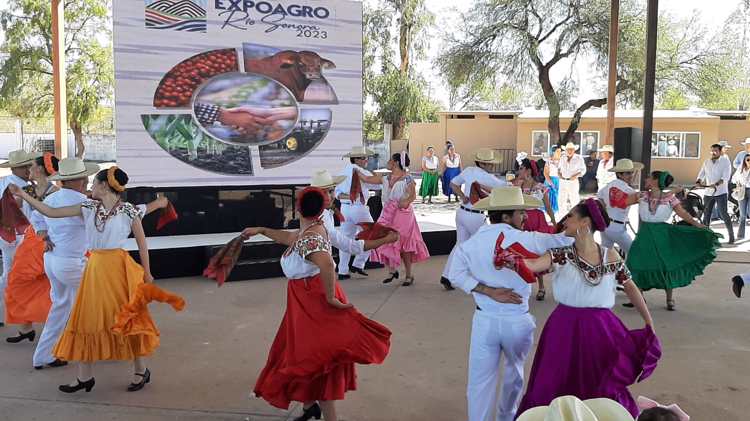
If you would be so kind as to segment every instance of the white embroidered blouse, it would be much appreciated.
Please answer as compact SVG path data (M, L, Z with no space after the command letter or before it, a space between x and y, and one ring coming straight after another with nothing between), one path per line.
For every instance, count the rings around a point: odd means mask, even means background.
M285 276L290 280L307 278L316 275L320 272L319 267L306 259L309 254L321 251L331 254L331 245L328 239L321 235L316 233L306 233L291 246L286 251L282 257L280 263Z
M554 299L559 303L570 307L583 308L611 308L615 305L616 285L625 284L632 279L629 271L622 260L616 262L592 265L578 256L574 246L551 249L555 271L553 286ZM600 247L601 255L606 260L608 249Z
M123 248L125 243L131 232L131 227L134 220L143 216L145 207L138 207L126 202L122 202L109 212L104 207L100 201L87 199L81 205L81 209L84 221L88 246L89 250L106 249L114 249Z

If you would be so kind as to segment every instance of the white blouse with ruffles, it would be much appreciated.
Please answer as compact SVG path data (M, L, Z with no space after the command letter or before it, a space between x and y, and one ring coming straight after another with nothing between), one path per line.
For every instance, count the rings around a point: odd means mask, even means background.
M554 298L559 303L570 307L583 308L612 308L615 304L616 286L620 283L626 283L630 278L630 273L622 260L595 266L579 258L580 268L576 260L576 252L574 246L550 250L554 260L555 275L553 285ZM602 257L606 260L608 249L600 247ZM597 285L592 285L587 279L592 280ZM599 280L597 272L603 274ZM624 280L623 282L618 281L618 277Z
M320 271L318 266L306 259L307 256L315 252L324 251L331 254L331 245L329 241L321 235L316 233L307 233L288 248L282 257L280 263L285 276L289 279L302 279L317 275Z
M145 207L137 207L129 203L125 202L120 203L116 208L113 215L108 218L103 222L108 212L104 207L100 201L87 199L81 205L81 209L84 221L88 245L89 250L108 249L117 249L124 248L125 243L131 232L131 227L134 220L143 216Z

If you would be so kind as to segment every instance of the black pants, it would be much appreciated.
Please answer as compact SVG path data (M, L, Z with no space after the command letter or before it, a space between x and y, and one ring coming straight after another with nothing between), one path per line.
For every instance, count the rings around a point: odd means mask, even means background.
M729 234L729 240L732 244L735 239L731 220L727 210L728 198L728 193L716 196L704 196L705 207L703 217L703 224L710 227L711 216L715 203L718 207L719 213L721 218L724 222Z

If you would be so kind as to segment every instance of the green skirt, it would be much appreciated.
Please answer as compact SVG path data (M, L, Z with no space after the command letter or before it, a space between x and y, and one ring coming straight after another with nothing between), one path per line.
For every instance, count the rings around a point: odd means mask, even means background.
M438 189L438 182L439 176L437 172L422 171L422 179L420 188L419 195L424 197L427 196L436 196L439 194Z
M676 225L665 223L651 223L641 222L635 239L628 253L626 263L637 286L643 290L658 289L672 289L687 286L698 276L703 274L705 267L711 263L716 257L720 236L708 229L694 227L687 225Z

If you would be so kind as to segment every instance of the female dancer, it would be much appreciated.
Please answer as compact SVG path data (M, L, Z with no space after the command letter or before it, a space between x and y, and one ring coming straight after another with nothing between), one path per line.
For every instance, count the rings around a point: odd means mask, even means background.
M461 173L462 169L461 162L461 156L455 152L455 146L451 143L447 145L447 152L442 161L443 168L442 183L443 194L448 197L448 202L451 203L451 195L455 195L457 202L459 197L454 193L451 187L451 180Z
M519 415L529 408L546 405L559 396L572 395L581 399L606 398L618 401L634 416L638 416L638 407L626 387L651 375L661 355L660 343L654 332L652 318L639 291L631 280L627 267L615 250L603 248L595 242L594 233L604 231L610 222L604 205L596 199L588 199L575 206L563 223L565 235L575 238L574 245L556 249L538 259L522 260L534 272L547 270L555 265L554 297L560 303L547 320L540 338L531 372L529 386L518 411ZM638 309L646 325L644 329L630 331L610 309L615 305L616 284L623 285L625 292Z
M435 156L434 148L432 146L428 146L425 156L422 157L421 169L422 173L422 182L420 188L419 194L422 198L422 203L425 203L425 199L427 199L428 203L431 203L432 196L438 195L438 185L439 173L438 175L439 160L437 156Z
M550 190L550 203L552 208L555 213L559 210L558 205L559 181L559 168L558 166L562 155L562 151L559 146L554 146L553 149L552 156L546 159L544 169L545 184Z
M742 165L738 168L732 177L732 182L738 187L737 191L740 192L739 199L740 214L739 225L737 236L738 239L745 239L746 222L748 215L748 207L750 203L750 154L746 154L742 161Z
M529 160L526 153L523 152L518 154L516 161L516 177L513 181L513 185L520 187L524 194L532 196L544 203L544 207L539 209L527 210L526 213L527 217L524 224L524 230L545 233L556 233L555 227L556 223L554 211L551 206L550 193L550 189L544 184L540 183L535 180L537 173L536 165ZM546 291L542 275L537 273L537 279L538 289L536 297L537 301L543 301L546 295ZM545 211L550 218L552 225L548 225L545 215Z
M271 348L267 362L256 383L254 393L276 407L288 410L291 401L304 402L304 413L294 421L306 421L312 418L320 419L321 414L326 421L337 421L335 401L344 399L345 392L356 389L355 364L381 364L389 352L391 332L384 326L365 317L350 304L336 279L329 238L320 216L327 207L327 194L318 188L309 187L298 193L297 207L302 215L298 232L274 231L271 238L278 243L289 246L281 259L281 268L289 280L287 292L287 309ZM260 228L246 228L242 234L245 239L259 233Z
M83 389L90 393L95 384L93 369L95 361L112 360L132 360L134 368L134 381L128 386L127 391L139 391L150 381L151 375L142 358L153 353L159 344L159 333L145 305L134 314L128 315L129 323L125 328L120 327L117 333L112 330L120 324L125 306L143 299L142 284L154 281L150 271L148 250L138 210L130 203L122 202L120 196L129 180L125 172L116 167L96 173L92 190L93 200L87 200L79 205L57 208L53 208L35 199L20 189L13 189L14 194L21 197L42 214L51 218L83 216L88 245L91 249L74 305L65 329L53 352L54 356L65 361L78 361L78 376L74 383L59 386L59 390L65 393L73 393ZM122 247L131 232L135 235L142 266L136 263ZM159 301L180 301L178 297L172 296L154 286L149 286L166 297Z
M398 268L403 261L406 273L402 286L411 286L414 282L412 271L412 264L429 259L429 253L423 239L411 204L415 198L415 183L413 179L406 171L409 164L409 158L405 151L398 154L393 154L387 165L391 173L383 178L383 184L382 195L385 205L377 223L392 228L401 234L398 241L380 247L372 251L370 259L385 264L389 271L389 277L382 282L389 283L399 277Z
M718 235L708 229L683 209L673 192L664 191L673 183L673 178L667 171L655 171L644 181L647 191L628 197L628 204L638 203L641 222L634 241L627 256L626 263L632 274L633 279L640 289L646 291L654 288L666 290L666 304L669 311L675 311L675 302L672 289L687 286L698 276L702 274L706 266L716 258L716 251L719 247ZM689 225L666 223L673 211Z
M33 211L30 220L31 224L24 233L24 239L19 246L8 275L8 284L5 291L5 319L8 324L19 324L18 336L5 338L8 343L17 343L27 340L32 343L36 336L36 332L33 328L33 323L45 323L51 306L50 291L50 282L46 275L44 267L45 237L46 226L43 219L37 211ZM47 153L31 162L30 177L35 184L27 191L41 202L50 194L59 189L47 178L58 171L58 159L50 153Z

